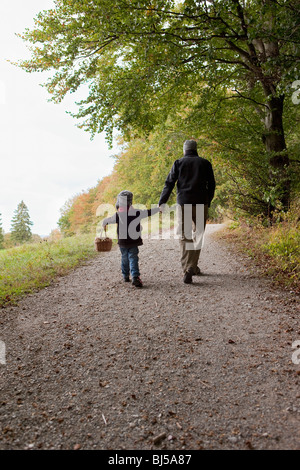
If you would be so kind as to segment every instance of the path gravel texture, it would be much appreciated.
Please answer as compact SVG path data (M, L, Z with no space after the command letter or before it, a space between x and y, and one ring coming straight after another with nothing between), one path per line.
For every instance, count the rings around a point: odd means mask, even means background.
M120 270L120 254L117 246L110 253L101 253L48 287L23 299L17 306L0 309L0 340L6 349L5 360L0 366L0 449L95 449L118 450L169 449L300 449L300 367L295 342L300 340L299 315L299 298L292 293L272 288L269 281L260 278L246 259L230 251L226 244L214 235L219 225L208 225L200 265L204 275L193 278L193 285L184 284L180 265L178 240L146 240L140 250L140 266L144 287L140 289L122 281Z

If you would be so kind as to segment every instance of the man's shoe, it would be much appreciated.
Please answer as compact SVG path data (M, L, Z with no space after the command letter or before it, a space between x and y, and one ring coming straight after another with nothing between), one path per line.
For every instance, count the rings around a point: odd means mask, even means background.
M142 281L141 281L140 277L134 277L132 283L135 287L143 287Z
M192 272L189 270L185 272L183 282L184 280L184 283L188 284L192 283Z
M129 276L125 276L124 278L124 282L130 282L130 280Z
M200 276L202 274L200 268L197 266L195 273L195 275Z

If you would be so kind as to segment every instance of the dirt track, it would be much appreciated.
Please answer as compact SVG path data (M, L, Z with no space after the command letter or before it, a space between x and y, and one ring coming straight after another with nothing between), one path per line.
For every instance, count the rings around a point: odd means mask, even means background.
M205 275L195 278L192 285L183 284L180 267L178 240L147 240L140 251L140 265L144 288L138 289L122 281L120 273L120 257L118 249L99 255L49 287L27 297L16 306L0 310L0 339L6 345L6 364L0 364L0 449L300 449L300 366L292 362L292 344L300 338L298 297L272 288L266 280L260 278L247 267L248 261L229 252L227 247L212 235L219 226L209 225L200 265Z

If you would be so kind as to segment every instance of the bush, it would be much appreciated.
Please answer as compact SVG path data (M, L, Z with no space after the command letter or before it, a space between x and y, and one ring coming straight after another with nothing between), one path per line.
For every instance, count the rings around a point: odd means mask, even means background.
M289 278L299 279L300 253L300 232L296 225L293 227L282 225L283 226L277 227L270 232L268 243L263 245L263 247L267 253L272 257L281 270L288 274Z

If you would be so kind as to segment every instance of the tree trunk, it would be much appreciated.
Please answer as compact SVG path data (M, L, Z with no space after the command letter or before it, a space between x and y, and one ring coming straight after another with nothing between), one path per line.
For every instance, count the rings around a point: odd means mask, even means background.
M270 167L271 190L274 198L280 201L283 209L287 210L289 206L290 192L290 180L288 168L289 164L289 159L286 147L283 125L283 113L284 95L276 96L276 91L277 85L281 77L281 70L275 66L270 76L265 75L261 81L266 98L267 111L265 117L265 132L264 141L266 150L270 155L269 161ZM274 30L276 26L278 15L278 4L273 0L262 0L262 4L267 7L261 15L261 19L265 29L268 33L266 39L259 39L257 43L260 59L264 63L270 59L272 60L280 58L280 50L278 42L274 37Z
M263 138L266 150L270 155L270 168L271 186L278 188L278 198L280 201L284 210L287 210L289 206L290 192L290 179L288 174L289 158L287 152L283 127L283 108L284 96L276 97L272 96L267 103L267 107L268 107L265 118L265 134Z

